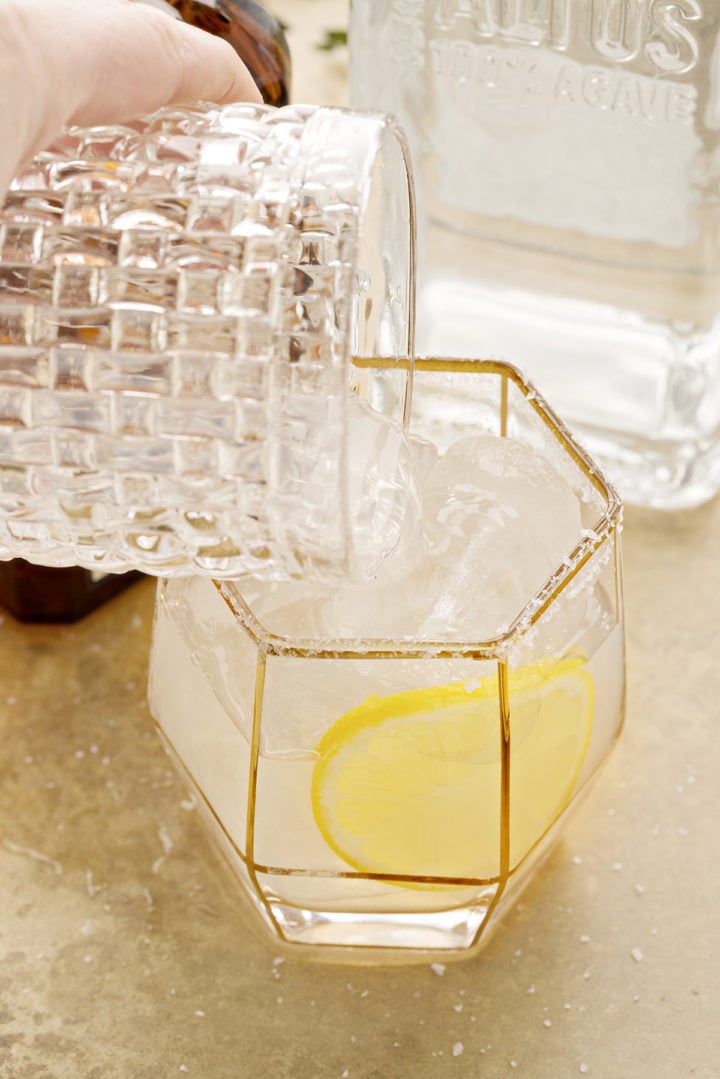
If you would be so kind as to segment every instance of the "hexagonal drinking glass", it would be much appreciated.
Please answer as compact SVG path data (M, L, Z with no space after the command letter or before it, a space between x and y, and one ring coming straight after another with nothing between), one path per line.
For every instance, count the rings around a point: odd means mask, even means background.
M150 707L165 744L192 788L214 839L237 875L243 895L275 944L312 957L388 962L473 955L549 849L561 819L598 770L620 731L624 710L624 652L620 552L621 507L612 488L539 395L514 368L495 362L424 359L414 364L356 360L355 393L407 413L426 475L426 498L443 498L443 481L453 496L436 512L436 549L450 543L443 567L352 586L261 582L249 576L223 581L201 578L166 580L159 587L150 675ZM475 482L489 487L471 506L472 542L453 547L457 511ZM444 463L468 447L479 447L477 467L448 478ZM428 616L428 580L436 573L434 607ZM529 571L534 549L553 552ZM508 463L501 472L494 466L496 452Z

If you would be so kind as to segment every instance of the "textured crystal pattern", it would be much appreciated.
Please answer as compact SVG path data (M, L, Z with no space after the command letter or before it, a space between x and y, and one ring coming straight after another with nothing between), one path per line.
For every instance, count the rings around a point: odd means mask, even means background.
M276 566L291 573L309 559L332 562L345 541L340 520L335 531L309 509L284 522L282 551L273 542L273 471L284 476L280 497L302 508L305 492L321 485L341 500L340 442L343 429L354 267L360 200L357 162L306 138L311 109L241 106L167 109L132 125L69 131L16 179L0 213L0 553L52 565L73 564L173 575L201 570L222 577Z

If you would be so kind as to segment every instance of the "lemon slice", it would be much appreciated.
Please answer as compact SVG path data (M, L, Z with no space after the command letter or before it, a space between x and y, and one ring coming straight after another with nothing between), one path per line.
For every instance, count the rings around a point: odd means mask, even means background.
M497 674L479 681L446 684L381 697L373 696L339 718L319 740L311 790L314 819L326 843L349 865L360 871L414 877L420 886L426 877L485 880L500 874L501 792L501 726ZM593 683L582 656L568 655L560 659L547 658L509 673L510 725L510 868L517 865L567 805L590 741L594 696Z

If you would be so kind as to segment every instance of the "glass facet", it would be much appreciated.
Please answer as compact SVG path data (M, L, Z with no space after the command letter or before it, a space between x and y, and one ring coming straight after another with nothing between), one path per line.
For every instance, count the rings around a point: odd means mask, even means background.
M0 557L110 571L134 568L161 575L204 572L223 577L251 570L273 576L336 572L364 545L369 559L382 556L403 519L402 435L370 407L361 418L368 461L350 455L349 374L351 355L410 356L414 313L412 192L402 135L387 117L305 106L278 109L242 104L165 109L132 125L70 130L15 180L0 213ZM395 457L386 454L389 475L377 475L371 456L375 439L395 439ZM376 522L358 527L356 497L378 507Z

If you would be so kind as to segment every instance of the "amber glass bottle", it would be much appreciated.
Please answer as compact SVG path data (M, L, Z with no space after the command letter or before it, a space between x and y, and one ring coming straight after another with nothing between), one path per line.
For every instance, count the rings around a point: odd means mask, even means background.
M280 23L254 0L154 0L154 5L172 7L179 17L185 21L229 42L247 66L266 103L275 106L286 105L289 100L291 65L289 49Z
M226 40L233 46L248 68L266 103L275 106L288 104L291 67L289 50L281 25L253 0L142 0L164 9L187 22ZM56 623L77 621L141 577L141 573L100 574L78 567L52 568L33 565L20 558L0 563L0 606L20 621Z
M23 622L62 623L77 621L141 578L144 574L134 571L118 574L95 573L80 567L47 567L35 565L19 558L0 563L0 605L18 620Z

